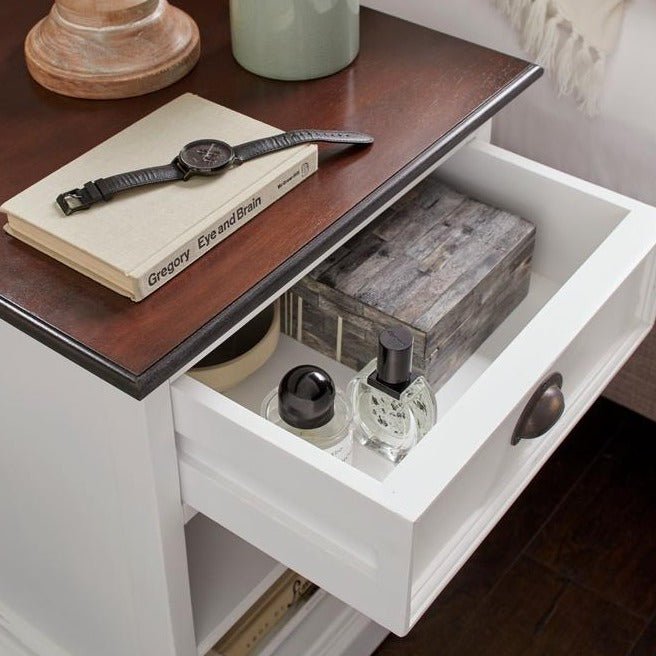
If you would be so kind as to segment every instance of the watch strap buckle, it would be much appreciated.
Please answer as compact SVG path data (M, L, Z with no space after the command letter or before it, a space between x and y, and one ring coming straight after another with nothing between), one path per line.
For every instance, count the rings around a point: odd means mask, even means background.
M105 198L95 183L90 181L84 184L83 187L70 190L57 196L56 201L66 216L78 211L88 209L91 205Z

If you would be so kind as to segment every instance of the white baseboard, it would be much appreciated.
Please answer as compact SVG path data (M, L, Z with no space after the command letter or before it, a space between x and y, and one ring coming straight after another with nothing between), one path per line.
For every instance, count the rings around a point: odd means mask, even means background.
M4 628L0 626L0 656L35 656L34 652L27 651L17 643L11 635Z
M271 656L370 656L385 638L388 631L330 595L319 591L320 595L307 614L287 637L278 644ZM15 617L9 619L4 609L0 606L0 656L65 656L64 652L31 627Z
M15 614L0 603L0 656L70 656L34 627Z

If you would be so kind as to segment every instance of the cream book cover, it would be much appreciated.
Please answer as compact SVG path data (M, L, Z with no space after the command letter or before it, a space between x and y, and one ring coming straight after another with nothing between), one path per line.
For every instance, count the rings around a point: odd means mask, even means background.
M93 180L123 172L171 162L185 144L198 139L214 138L234 145L280 133L276 128L192 94L183 94L7 201L0 208L9 217L5 229L8 233L112 289L137 301L150 294L317 170L317 146L308 144L277 152L228 169L212 177L194 177L189 180L152 185L119 194L109 202L99 203L86 210L65 217L54 200L59 194Z

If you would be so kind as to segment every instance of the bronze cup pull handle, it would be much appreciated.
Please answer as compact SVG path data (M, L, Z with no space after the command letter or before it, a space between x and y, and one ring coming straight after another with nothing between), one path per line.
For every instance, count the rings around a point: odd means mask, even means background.
M511 445L516 445L523 439L533 439L542 435L552 428L564 412L565 402L562 390L563 378L560 373L556 372L545 379L528 401L515 427L511 440Z

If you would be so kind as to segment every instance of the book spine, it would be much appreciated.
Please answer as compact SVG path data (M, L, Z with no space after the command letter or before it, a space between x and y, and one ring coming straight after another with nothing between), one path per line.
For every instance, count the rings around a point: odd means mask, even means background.
M326 599L328 595L324 590L320 589L313 585L302 598L301 602L292 607L282 619L280 623L275 626L271 634L264 636L261 647L252 656L273 656L276 654L285 654L285 643L308 616L319 604L322 600Z
M217 218L209 225L182 246L159 262L134 281L134 300L141 300L156 290L195 261L284 195L317 170L317 150L312 148L304 158L285 169L271 182L248 198Z
M287 570L250 608L213 647L213 651L216 656L249 656L259 648L260 644L285 622L289 621L298 609L304 607L318 589L312 582L297 574L291 570Z

